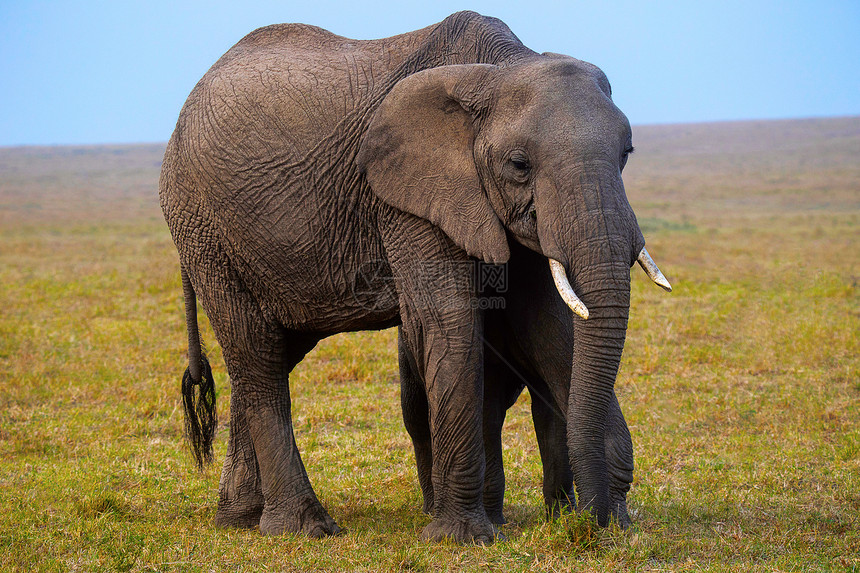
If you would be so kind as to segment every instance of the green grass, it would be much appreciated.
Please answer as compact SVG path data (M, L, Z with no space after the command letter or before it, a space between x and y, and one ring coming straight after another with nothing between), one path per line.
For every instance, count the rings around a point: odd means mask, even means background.
M198 473L183 443L178 381L185 366L185 334L176 254L159 212L156 188L161 146L0 149L0 549L0 571L557 571L572 570L701 571L860 571L860 297L860 119L635 128L637 152L624 174L628 191L653 255L676 289L665 295L634 268L630 327L617 390L633 436L637 467L629 501L635 524L631 531L599 530L583 515L546 521L541 503L541 470L526 394L511 411L505 429L507 542L484 548L418 542L419 531L430 519L423 515L411 447L400 418L395 332L342 334L322 342L297 369L292 379L296 433L312 483L325 506L347 533L334 539L312 540L299 536L264 538L254 531L226 531L213 528L220 466ZM218 386L222 425L215 447L219 464L226 446L229 388L220 353L206 319L200 315Z

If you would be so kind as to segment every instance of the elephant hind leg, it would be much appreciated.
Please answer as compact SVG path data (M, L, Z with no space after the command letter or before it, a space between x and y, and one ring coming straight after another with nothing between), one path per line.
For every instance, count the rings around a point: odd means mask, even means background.
M556 516L570 511L575 504L575 497L573 483L573 476L570 465L567 447L566 418L554 400L545 382L534 380L530 386L532 416L543 467L543 494L548 516Z
M312 537L322 537L339 533L340 529L321 504L312 488L298 450L293 431L291 416L291 406L287 377L285 373L282 378L265 382L263 393L248 392L244 411L259 466L264 504L260 519L260 531L265 534L276 535L289 532L304 533ZM257 391L258 378L253 385Z
M219 500L215 523L219 527L253 528L259 525L264 506L260 471L245 413L245 407L242 402L241 391L231 393L230 414L230 434L219 489Z
M219 499L219 515L227 515L233 507L243 508L248 516L259 511L259 526L262 533L275 535L290 532L301 532L315 538L339 533L340 529L320 503L311 486L296 443L292 424L289 373L302 356L317 342L300 335L285 333L279 329L270 331L264 336L251 337L253 342L238 351L229 352L227 359L233 382L234 397L231 401L238 411L230 417L240 422L231 440L235 448L227 462L243 458L245 474L239 475L237 471L242 465L230 467L226 462ZM230 497L234 492L239 493L238 506L232 503ZM257 464L252 469L249 462L252 454ZM261 509L257 486L258 482L263 504Z
M506 483L503 463L502 430L506 417L506 413L516 402L525 385L528 374L514 359L507 348L500 342L494 338L492 330L495 326L491 321L493 317L488 315L488 327L485 332L485 360L483 418L483 438L486 461L486 467L483 497L485 510L492 523L498 525L507 523L503 510Z
M401 388L401 407L405 426L412 441L415 453L418 476L423 498L423 511L429 515L433 515L434 493L432 479L433 458L429 417L429 406L423 381L420 376L415 358L403 339L402 331L398 327L398 347Z
M252 527L258 523L263 534L281 534L287 532L303 532L315 538L335 534L341 530L322 506L312 488L298 450L292 428L289 374L292 369L317 342L319 338L288 331L266 316L253 297L235 275L229 276L229 269L222 266L206 268L215 275L208 278L221 288L210 289L204 304L222 348L232 386L229 446L219 487L219 503L215 521L219 526Z

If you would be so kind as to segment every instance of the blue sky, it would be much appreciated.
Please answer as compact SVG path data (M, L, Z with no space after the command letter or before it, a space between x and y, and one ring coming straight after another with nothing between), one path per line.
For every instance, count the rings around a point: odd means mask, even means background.
M253 28L277 22L306 22L358 40L383 37L427 26L460 9L470 9L502 19L531 49L564 53L595 63L609 75L615 100L634 125L641 124L850 115L860 115L860 0L674 2L623 0L599 2L533 0L393 2L317 1L218 1L152 0L145 2L0 0L0 145L156 142L168 140L182 103L198 79L221 54Z

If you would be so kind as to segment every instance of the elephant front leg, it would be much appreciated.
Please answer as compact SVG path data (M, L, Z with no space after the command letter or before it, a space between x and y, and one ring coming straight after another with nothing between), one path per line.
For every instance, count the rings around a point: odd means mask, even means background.
M545 392L532 391L532 413L544 470L543 494L549 514L554 516L571 510L575 500L572 474L567 453L566 434L566 420L550 399L544 399ZM616 397L613 393L604 440L609 478L609 511L611 518L615 519L621 527L625 528L632 524L627 509L626 497L632 483L634 466L632 442L630 434Z
M461 543L491 543L498 537L483 505L485 462L482 433L483 371L483 312L476 303L474 261L437 228L423 219L397 215L382 231L399 298L402 340L414 358L419 380L423 380L428 407L432 459L433 521L423 529L421 536L425 541L449 538Z
M460 543L473 542L490 544L498 534L488 518L483 501L485 466L481 408L477 385L479 372L476 367L469 372L455 372L452 364L448 369L443 366L428 376L428 382L433 459L432 480L434 498L433 521L422 532L422 539L438 541L448 537Z
M506 407L494 401L486 402L494 397L485 395L485 400L483 426L483 437L486 462L485 478L483 496L485 510L492 523L499 525L507 523L503 510L505 483L501 434L506 415Z
M464 329L462 324L432 325L404 320L405 338L414 354L419 356L428 399L432 457L433 520L422 532L422 539L436 541L449 538L461 543L475 542L489 544L498 536L487 515L483 502L485 458L482 434L482 347L477 326L471 323ZM452 337L450 333L460 333L460 337ZM417 349L424 349L423 355L418 353ZM417 341L423 336L423 343Z
M501 525L507 523L503 511L503 507L506 481L503 463L502 432L507 410L511 408L521 393L526 380L520 369L514 366L514 360L503 343L494 336L494 331L499 332L500 326L493 321L493 317L489 312L486 317L485 331L484 358L485 369L484 377L483 434L486 462L484 497L485 508L492 523Z

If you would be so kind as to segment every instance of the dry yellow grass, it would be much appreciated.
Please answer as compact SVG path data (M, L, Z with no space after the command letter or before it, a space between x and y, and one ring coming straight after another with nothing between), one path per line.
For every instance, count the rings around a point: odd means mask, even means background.
M298 367L293 379L296 432L312 482L332 515L349 531L345 536L319 541L296 536L264 538L254 531L219 531L212 526L219 468L197 474L182 443L178 385L186 357L177 259L158 207L156 184L162 146L0 149L0 547L0 570L281 571L639 570L643 571L860 570L860 303L860 118L797 121L634 127L635 153L624 175L628 193L653 255L676 288L667 296L635 269L630 330L617 388L633 435L637 466L630 502L635 524L630 532L596 531L576 516L546 523L540 501L540 466L525 394L512 410L505 431L507 542L488 548L418 543L418 533L424 524L410 443L400 421L394 332L344 334L325 341ZM201 322L213 359L223 420L229 401L229 387L214 337L203 316ZM215 454L223 460L227 428L221 428Z

